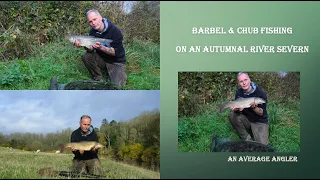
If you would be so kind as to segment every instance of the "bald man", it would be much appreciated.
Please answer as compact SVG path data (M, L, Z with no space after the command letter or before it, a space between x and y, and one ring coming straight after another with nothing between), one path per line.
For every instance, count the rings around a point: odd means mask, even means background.
M263 144L268 145L269 141L269 125L267 109L267 103L257 105L252 103L250 108L239 108L229 107L233 111L229 114L228 118L230 122L237 132L241 139L248 140L253 140L259 142ZM252 82L247 72L240 72L237 76L237 80L239 88L237 90L235 95L235 99L242 97L243 98L255 97L259 97L263 99L267 102L267 96L263 89ZM251 133L253 136L252 138Z
M119 28L106 18L103 18L97 10L89 10L86 14L88 23L91 27L88 35L93 36L100 38L109 39L113 40L110 44L111 47L107 47L107 46L98 42L94 45L90 49L86 48L87 52L83 54L82 59L83 62L86 67L91 75L93 80L104 81L103 71L107 72L109 80L114 83L118 85L120 88L125 86L127 78L126 71L126 59L125 50L123 44L123 37L122 33ZM74 46L80 46L80 41L75 41Z
M100 161L98 157L98 149L93 148L89 151L79 150L72 150L73 154L74 154L73 165L72 171L78 174L79 173L95 175L103 175L103 169L102 169ZM72 133L70 142L72 143L77 142L90 141L94 141L98 142L98 137L95 131L94 132L94 128L91 124L91 117L87 115L82 115L79 122L80 127L74 131Z

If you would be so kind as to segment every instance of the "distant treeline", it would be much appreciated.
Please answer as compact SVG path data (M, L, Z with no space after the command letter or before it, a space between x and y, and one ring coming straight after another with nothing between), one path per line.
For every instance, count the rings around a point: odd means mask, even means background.
M207 104L216 101L228 101L234 99L236 89L238 88L237 77L237 72L179 72L178 79L179 110L178 111L179 117L186 116L192 117L200 111L201 104ZM279 72L248 72L250 79L265 90L269 100L274 101L283 102L289 99L300 100L300 72L287 72L285 76Z
M124 43L129 43L136 39L159 43L160 39L160 1L131 1L126 3L130 3L132 7L130 13L126 10L125 1L2 1L0 5L0 60L10 60L16 58L20 59L32 55L34 46L46 45L46 43L65 38L66 35L87 35L90 28L86 21L86 11L90 9L98 9L102 16L110 20L120 28L124 36Z
M108 121L107 119L103 119L100 128L96 127L95 128L99 138L99 142L105 145L107 149L102 149L99 151L100 155L105 155L117 160L149 168L155 170L159 170L160 166L160 113L158 109L153 111L147 111L142 113L138 116L128 121L118 122L114 120ZM43 152L54 152L60 148L60 144L64 144L70 142L70 136L74 129L69 128L53 133L44 134L34 133L13 133L9 135L0 134L0 145L4 147L9 147L29 151L35 151L39 149ZM66 152L71 153L71 150Z

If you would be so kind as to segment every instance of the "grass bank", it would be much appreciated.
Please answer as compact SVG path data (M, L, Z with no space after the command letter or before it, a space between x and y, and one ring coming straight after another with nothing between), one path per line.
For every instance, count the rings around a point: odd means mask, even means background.
M222 138L227 138L238 139L238 136L233 129L227 117L230 110L227 110L219 116L218 110L219 104L224 102L215 102L210 104L201 106L200 114L199 114L193 118L181 118L178 123L178 134L179 138L178 149L179 152L210 152L211 137L213 132L217 132L217 137ZM269 119L269 130L270 134L269 139L271 145L275 148L277 152L300 152L300 101L295 100L293 101L288 101L284 103L273 101L269 101L267 108Z
M84 48L77 48L65 40L34 47L34 52L31 52L32 56L26 59L17 59L5 62L0 62L0 89L7 90L49 90L50 79L54 76L58 76L58 84L64 84L78 80L86 80L90 79L90 75L81 60L81 55L85 52ZM127 76L128 74L127 85L122 89L133 90L160 90L160 45L149 42L144 42L136 40L128 45L125 44L127 63Z
M73 154L58 154L42 152L38 154L29 151L25 151L14 149L10 150L4 147L0 147L0 158L2 162L0 166L0 179L37 179L41 178L46 179L52 178L57 179L64 179L67 177L57 176L59 177L51 176L40 176L38 173L39 170L43 168L52 168L57 171L70 171L70 168L72 165ZM100 158L101 164L103 168L105 175L106 179L160 179L160 172L157 172L134 166L118 162L113 161L108 158Z

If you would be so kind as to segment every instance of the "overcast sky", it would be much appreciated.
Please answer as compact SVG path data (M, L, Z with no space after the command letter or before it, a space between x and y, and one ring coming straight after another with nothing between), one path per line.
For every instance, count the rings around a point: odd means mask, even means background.
M92 125L99 128L101 124L102 119L106 118L110 122L111 120L124 121L131 119L137 116L142 112L156 109L160 110L160 92L155 90L133 90L111 91L113 90L100 91L96 90L88 91L79 91L75 90L65 91L61 90L55 91L44 90L40 91L34 90L19 91L15 90L0 90L0 116L1 132L5 134L16 132L45 133L60 131L69 127L75 129L79 127L79 121L81 116L86 114L92 117Z

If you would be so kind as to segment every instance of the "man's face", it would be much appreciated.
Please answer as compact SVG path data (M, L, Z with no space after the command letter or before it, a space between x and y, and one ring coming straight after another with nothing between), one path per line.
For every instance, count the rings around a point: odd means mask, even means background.
M103 31L103 27L102 16L98 15L94 12L90 12L87 17L87 21L92 28L96 30L100 30L102 29Z
M86 133L88 132L91 124L91 119L89 118L83 118L80 122L80 126L82 131Z
M246 91L250 88L250 84L251 80L250 79L247 75L243 73L244 74L241 74L238 78L238 84L242 89Z

